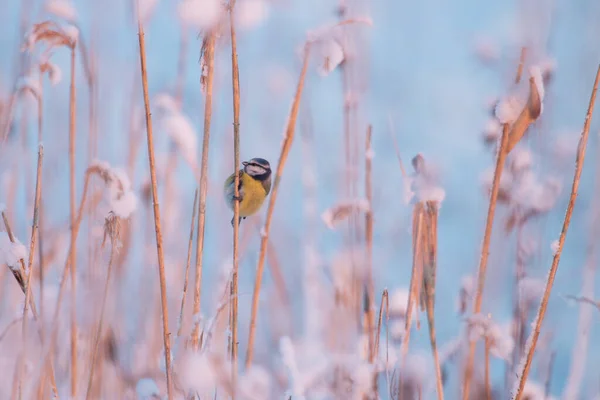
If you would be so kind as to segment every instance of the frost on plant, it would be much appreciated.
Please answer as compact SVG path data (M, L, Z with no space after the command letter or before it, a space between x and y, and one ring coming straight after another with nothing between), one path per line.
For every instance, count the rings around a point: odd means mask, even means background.
M127 219L136 209L138 200L136 195L131 188L131 183L125 172L120 169L111 167L108 163L101 161L94 161L88 169L88 173L94 173L99 175L105 183L106 190L104 195L112 212L116 215L121 218Z
M509 332L504 328L495 323L491 318L481 314L477 314L467 318L467 334L470 341L475 341L479 339L485 340L489 346L490 352L494 356L507 361L510 359L514 346L514 341Z
M523 108L526 103L526 99L522 97L518 97L515 95L509 95L498 102L495 109L495 115L498 120L501 124L511 124L516 121Z
M425 202L430 201L437 202L439 207L444 199L445 197L445 191L441 186L439 182L439 175L436 167L428 161L427 164L422 154L417 154L412 161L414 171L411 182L411 190L414 194L414 200L417 202Z
M360 213L365 213L370 211L370 205L367 199L358 198L360 199L353 199L340 202L322 213L321 217L326 226L333 229L342 221L348 218L353 212Z
M177 370L182 386L186 393L198 393L201 398L211 398L214 388L217 383L218 373L217 375L218 366L215 360L205 352L195 353L191 351L187 351L181 360Z
M19 260L26 260L28 252L26 247L15 237L15 243L12 243L7 233L5 232L0 232L0 264L5 264L11 269L19 271L20 269Z
M271 376L269 372L260 366L253 365L240 377L239 386L240 393L246 400L260 400L270 398L272 382L271 381Z
M175 144L178 150L184 159L194 172L197 168L197 134L190 120L179 108L174 98L166 94L161 94L156 97L156 106L158 113L160 126Z
M201 31L208 30L217 24L222 13L223 9L220 0L182 0L177 6L177 13L179 20L183 27L196 29Z
M65 20L70 22L74 22L77 18L77 13L74 6L72 2L68 0L47 0L44 7L47 12Z
M134 7L136 11L137 19L138 17L143 24L146 24L151 17L158 2L158 0L135 0Z
M341 64L344 60L344 50L338 40L332 38L328 38L321 43L320 46L321 63L319 67L319 73L323 76L327 76Z
M251 29L260 26L266 21L269 16L269 3L265 0L241 0L236 2L235 7L235 12L237 16L236 21L237 24L240 29Z

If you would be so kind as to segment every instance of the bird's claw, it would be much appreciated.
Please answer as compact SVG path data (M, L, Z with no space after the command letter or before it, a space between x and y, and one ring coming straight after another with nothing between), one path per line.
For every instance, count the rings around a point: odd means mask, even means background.
M234 201L239 201L239 202L243 201L243 197L241 196L235 196L235 195L232 197Z

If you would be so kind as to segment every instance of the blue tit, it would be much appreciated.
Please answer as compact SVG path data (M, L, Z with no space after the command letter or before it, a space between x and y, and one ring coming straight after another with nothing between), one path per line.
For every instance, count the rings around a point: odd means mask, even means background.
M271 187L271 170L269 162L262 158L254 158L250 160L242 162L243 168L238 171L239 177L238 193L239 193L239 221L249 216L254 214L259 210L270 191ZM231 174L226 180L224 184L224 195L229 208L233 210L236 198L234 189L235 179L235 174ZM232 227L234 223L233 217L231 221Z

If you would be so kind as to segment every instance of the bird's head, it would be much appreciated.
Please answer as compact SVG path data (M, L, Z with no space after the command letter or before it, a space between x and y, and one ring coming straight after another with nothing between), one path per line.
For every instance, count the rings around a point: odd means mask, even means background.
M270 178L271 174L271 170L270 165L268 161L262 158L254 158L250 160L242 162L244 168L244 172L246 173L255 179L260 180L265 180Z

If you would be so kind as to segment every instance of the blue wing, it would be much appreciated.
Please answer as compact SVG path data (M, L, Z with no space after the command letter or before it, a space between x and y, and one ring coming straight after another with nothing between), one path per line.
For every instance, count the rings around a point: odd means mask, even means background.
M224 193L225 199L229 207L229 208L233 209L233 199L235 192L234 188L235 180L235 175L231 174L226 180L224 184ZM243 197L244 193L242 182L243 169L238 171L239 179L238 190L240 197Z

